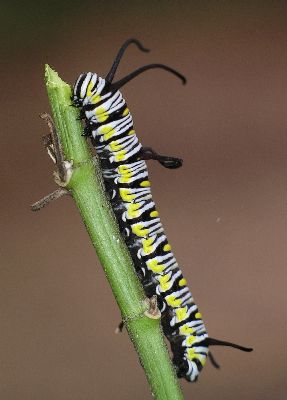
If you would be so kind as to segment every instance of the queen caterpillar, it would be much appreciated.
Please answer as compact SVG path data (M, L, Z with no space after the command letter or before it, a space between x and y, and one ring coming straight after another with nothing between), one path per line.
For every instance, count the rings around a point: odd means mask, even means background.
M74 86L73 95L73 104L80 108L80 113L86 124L84 135L90 138L99 156L106 189L121 231L131 254L137 274L148 297L157 296L158 305L162 315L161 320L163 331L170 343L177 375L189 381L196 381L208 357L214 366L219 367L208 348L215 345L228 346L249 352L253 349L209 337L201 315L179 267L164 232L151 192L146 160L156 160L167 168L179 168L182 164L182 159L161 155L149 147L143 147L139 141L134 129L132 116L119 89L145 71L156 68L162 69L174 75L185 84L187 80L181 73L163 64L149 64L139 68L118 81L112 82L124 52L130 44L134 44L142 51L148 51L137 39L129 39L120 48L110 70L104 79L92 72L80 74Z

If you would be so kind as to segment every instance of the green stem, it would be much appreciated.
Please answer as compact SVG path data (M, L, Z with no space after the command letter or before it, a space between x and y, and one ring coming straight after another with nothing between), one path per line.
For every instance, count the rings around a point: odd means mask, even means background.
M129 252L120 234L114 214L106 197L103 184L100 165L97 159L93 159L86 143L81 135L83 127L77 119L79 110L71 106L71 89L69 85L61 80L58 75L47 65L45 71L45 79L53 117L60 140L65 159L73 162L73 172L72 177L67 187L70 191L76 203L109 282L119 307L128 332L138 354L142 365L144 369L154 397L159 400L178 400L183 398L167 349L162 337L159 320L152 319L143 315L145 308L143 301L145 297L140 283L137 278Z

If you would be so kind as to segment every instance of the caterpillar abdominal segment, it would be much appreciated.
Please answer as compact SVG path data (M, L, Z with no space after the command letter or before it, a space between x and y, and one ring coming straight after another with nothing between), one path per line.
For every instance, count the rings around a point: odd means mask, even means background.
M168 168L176 168L182 165L182 160L159 155L149 148L143 148L134 130L132 117L119 88L139 74L151 68L162 68L178 77L185 83L185 78L178 72L171 68L161 64L150 64L139 69L115 83L112 81L121 58L129 44L136 44L142 52L147 50L136 39L129 39L121 47L106 80L91 72L81 74L74 85L73 103L81 109L81 115L85 120L86 126L84 134L90 138L99 156L106 189L123 236L133 259L136 271L142 283L147 297L157 296L158 306L161 312L161 322L164 333L170 342L173 355L173 361L179 377L183 377L189 381L196 381L208 357L209 345L219 344L237 347L229 343L217 341L208 337L201 315L172 252L152 198L145 159L155 159Z

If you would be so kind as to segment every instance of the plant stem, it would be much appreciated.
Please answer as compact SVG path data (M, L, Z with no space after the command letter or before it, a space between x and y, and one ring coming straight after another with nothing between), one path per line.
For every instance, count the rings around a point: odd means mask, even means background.
M76 203L114 294L130 337L138 354L142 365L144 369L154 397L159 400L182 400L183 396L180 388L161 332L159 319L152 319L142 315L146 308L144 304L144 292L136 275L130 255L121 235L110 204L106 197L99 163L97 157L93 159L85 140L81 135L83 129L81 124L77 119L79 114L77 109L71 106L71 87L59 78L58 74L46 64L45 79L53 117L59 137L65 160L73 161L73 173L71 179L66 187L71 193Z

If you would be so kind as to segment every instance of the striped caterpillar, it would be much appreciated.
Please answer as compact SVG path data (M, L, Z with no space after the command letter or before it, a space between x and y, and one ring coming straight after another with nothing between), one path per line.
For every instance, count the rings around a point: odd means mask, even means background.
M143 66L117 82L113 83L113 79L121 59L127 47L133 43L142 51L147 51L140 42L134 39L129 39L121 47L109 72L104 79L91 72L81 74L74 85L73 100L74 105L80 108L80 116L86 123L83 135L89 137L99 156L106 190L110 200L122 234L131 254L137 274L148 297L157 296L158 306L161 312L161 322L164 333L170 343L177 375L189 381L196 381L208 357L214 366L219 367L209 351L209 346L214 345L230 346L245 351L251 351L252 349L208 337L201 315L172 252L166 237L151 194L150 184L145 160L151 159L156 160L167 168L179 168L183 160L158 154L150 148L142 147L135 133L132 117L125 101L119 89L129 81L145 71L154 68L161 68L173 74L185 83L185 78L177 71L163 64L151 64Z

